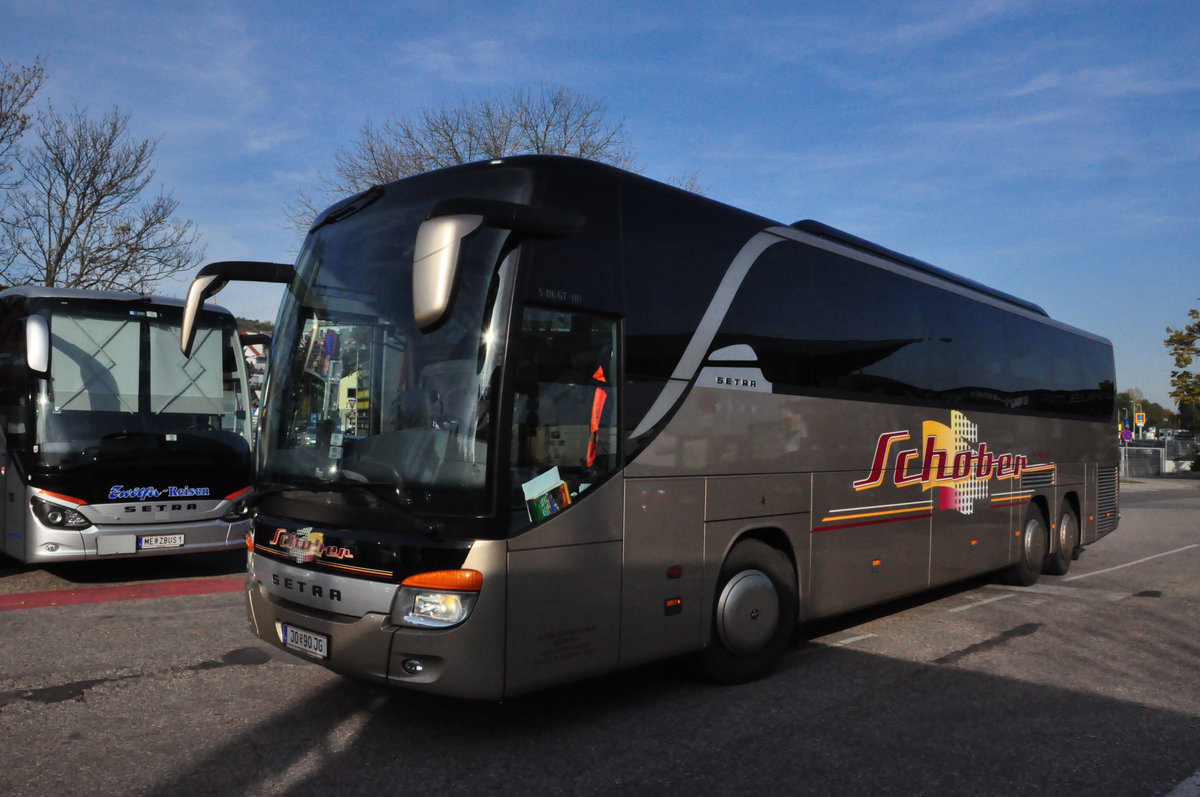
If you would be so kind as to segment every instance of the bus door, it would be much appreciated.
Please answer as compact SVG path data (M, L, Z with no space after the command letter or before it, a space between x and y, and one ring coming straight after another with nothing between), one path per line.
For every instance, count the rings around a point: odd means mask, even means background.
M524 307L510 362L513 383L510 464L511 535L508 560L506 692L514 693L616 668L618 661L621 588L623 491L618 471L616 348L617 320L563 309Z
M26 509L28 502L26 487L10 451L6 448L3 456L4 472L2 480L4 507L0 515L0 529L2 529L5 542L4 549L7 554L24 562L26 555Z
M15 503L15 495L10 484L9 472L14 470L9 462L7 440L6 434L0 428L0 485L3 508L0 512L0 537L3 541L0 550L13 557L19 557L21 552L17 549L23 546L23 540L16 526L9 525L8 517L10 503ZM9 528L13 529L14 534L10 537Z
M26 348L26 317L18 303L7 302L0 312L0 485L3 508L0 512L0 536L3 540L0 549L9 555L24 560L25 526L24 509L26 505L25 487L16 460L17 451L26 441L26 422L28 414L29 354ZM49 340L43 319L31 322L39 328L33 334L42 344ZM42 366L40 355L35 365Z

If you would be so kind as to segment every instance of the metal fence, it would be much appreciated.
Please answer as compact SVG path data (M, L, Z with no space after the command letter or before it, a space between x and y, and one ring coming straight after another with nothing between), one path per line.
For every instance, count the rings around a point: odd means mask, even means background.
M1149 478L1166 476L1190 471L1192 463L1200 450L1195 442L1190 440L1171 439L1167 440L1154 440L1132 441L1121 445L1121 478Z

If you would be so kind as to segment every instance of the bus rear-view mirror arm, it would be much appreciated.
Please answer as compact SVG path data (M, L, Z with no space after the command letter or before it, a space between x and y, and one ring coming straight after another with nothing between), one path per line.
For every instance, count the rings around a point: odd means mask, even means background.
M181 331L181 350L185 357L190 357L196 330L196 320L204 301L217 293L231 281L249 281L291 284L296 275L293 265L254 261L221 261L208 264L199 270L188 291Z
M413 303L414 319L419 329L428 330L437 325L450 305L465 240L482 228L504 229L538 238L556 238L574 234L583 228L585 221L580 214L553 208L524 205L502 201L466 198L454 198L437 202L418 230L414 247L413 264Z
M265 333L241 333L239 336L239 342L243 347L254 346L260 346L269 347L272 343L272 335Z

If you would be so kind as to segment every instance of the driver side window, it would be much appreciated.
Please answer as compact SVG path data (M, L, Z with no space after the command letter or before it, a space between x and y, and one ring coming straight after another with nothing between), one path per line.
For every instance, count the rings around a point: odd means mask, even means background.
M616 373L617 321L581 313L526 307L523 314L517 348L511 460L513 492L512 501L515 524L542 520L562 510L617 468L618 456Z

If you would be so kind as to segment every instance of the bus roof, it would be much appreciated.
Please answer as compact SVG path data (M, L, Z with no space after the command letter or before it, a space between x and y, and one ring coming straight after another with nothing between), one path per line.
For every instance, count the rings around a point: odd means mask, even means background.
M184 299L155 295L147 295L128 292L30 285L20 285L0 290L0 297L9 296L19 296L29 299L56 299L140 303L168 307L182 308L185 304ZM208 305L205 310L228 314L232 314L226 308L215 305Z
M525 154L456 165L402 178L386 185L376 186L331 205L316 217L312 229L316 229L348 207L372 202L384 193L391 185L414 179L425 179L440 172L477 172L500 166L512 166L549 174L606 174L611 178L651 186L686 197L694 201L727 208L732 212L759 219L767 226L786 226L890 261L989 297L999 302L1050 319L1049 313L1039 305L945 269L885 247L818 221L807 219L786 225L753 212L601 162L571 156L539 154Z
M921 260L895 251L815 220L805 219L791 224L793 228L897 262L934 276L986 294L994 298L1030 311L1042 316L1049 317L1048 313L1038 304L1025 300L950 271L938 267Z

